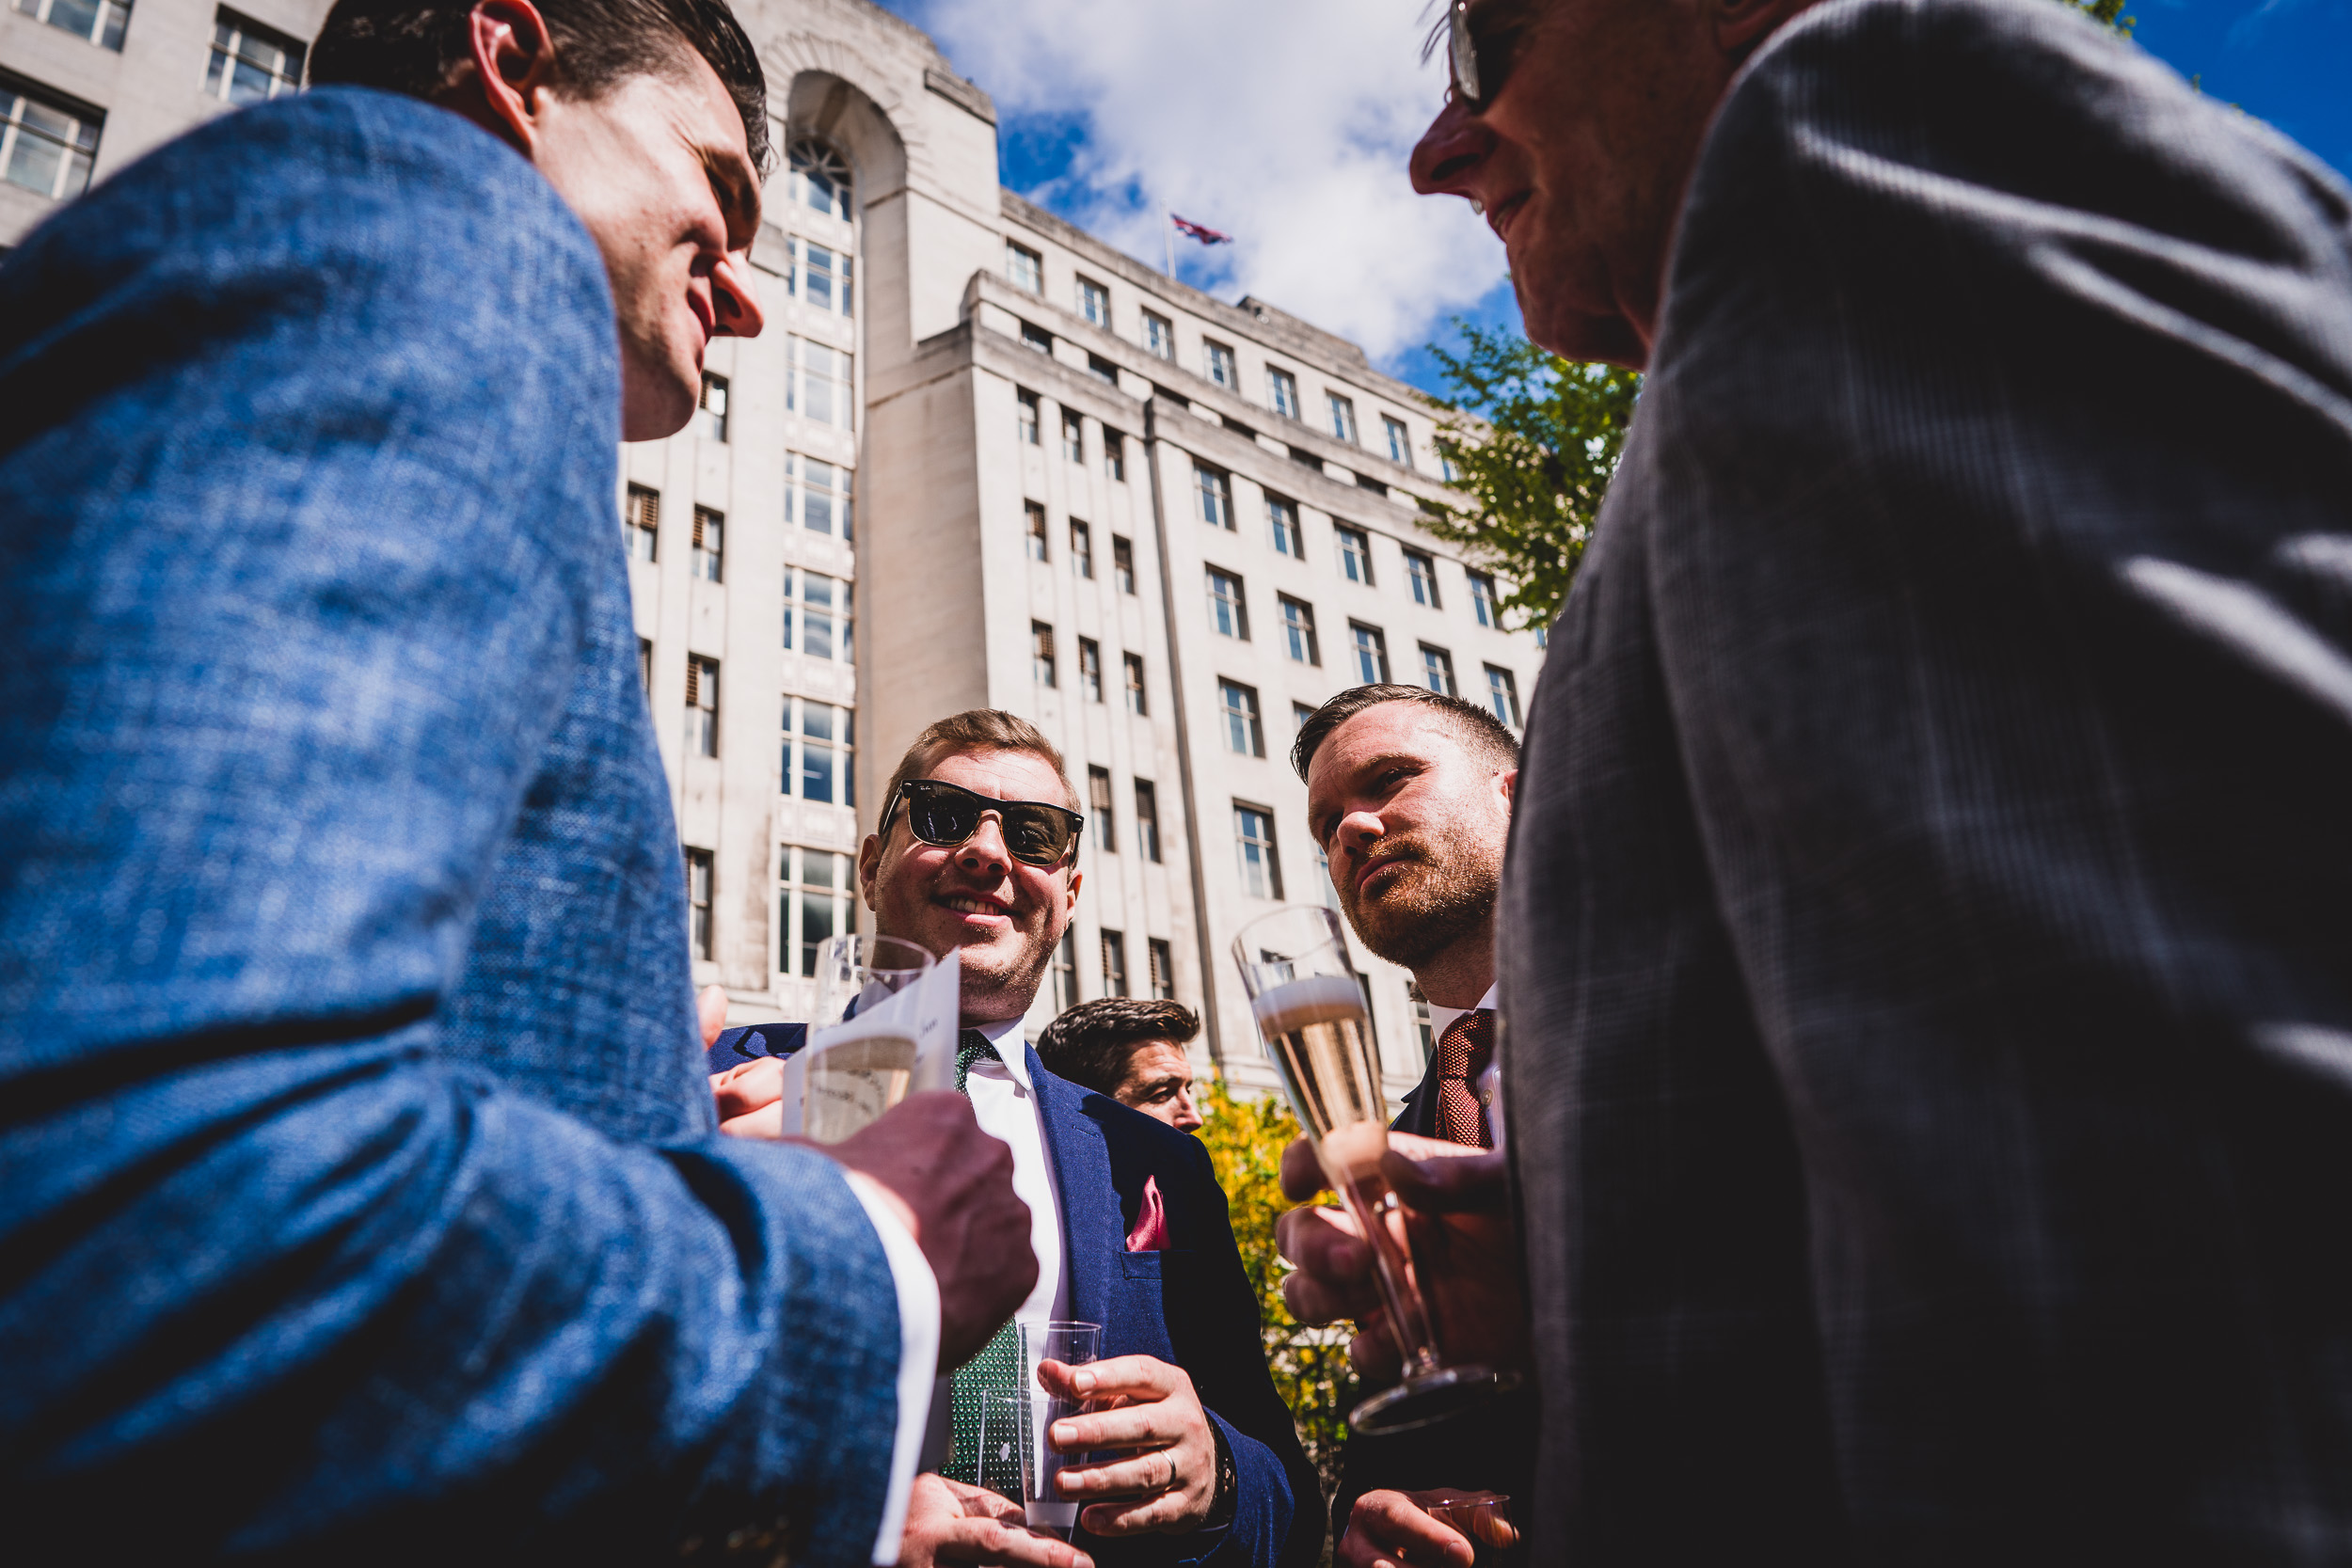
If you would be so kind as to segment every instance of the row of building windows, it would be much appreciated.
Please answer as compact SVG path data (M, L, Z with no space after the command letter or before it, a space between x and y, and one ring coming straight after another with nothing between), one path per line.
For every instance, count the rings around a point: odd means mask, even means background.
M812 531L850 537L850 470L787 452L786 519ZM660 493L651 487L630 483L627 489L622 527L629 559L650 562L659 561ZM725 516L716 509L697 504L691 514L690 575L701 580L724 581ZM835 578L813 573L799 573L788 565L784 576L785 618L784 647L795 649L794 614L796 603L804 603L814 611L833 612ZM849 582L839 583L841 632L836 640L829 619L821 632L804 639L797 651L821 657L850 659L848 627Z
M1217 635L1244 641L1252 641L1245 583L1238 575L1211 564L1204 569L1209 626ZM1277 594L1281 618L1280 638L1285 654L1295 662L1319 668L1323 660L1313 606L1286 594ZM1363 684L1388 683L1391 678L1385 631L1380 628L1350 619L1348 650L1357 678ZM1459 696L1451 651L1422 641L1417 680L1433 690L1451 696ZM1514 677L1509 670L1486 664L1487 701L1499 719L1515 727L1521 722ZM1248 754L1263 755L1263 748L1234 746Z
M1026 388L1016 388L1017 436L1024 445L1041 446L1042 406L1039 394ZM1111 426L1101 428L1102 467L1106 478L1118 483L1126 482L1126 435ZM1059 442L1064 458L1071 463L1083 466L1087 462L1082 417L1073 411L1062 411Z
M1053 1004L1057 1013L1079 1004L1074 930L1069 930L1057 947L1050 970ZM1104 928L1099 933L1104 995L1122 997L1130 995L1125 938L1121 932ZM1147 939L1149 993L1156 1000L1171 1000L1174 996L1172 953L1169 942L1162 939Z
M853 804L854 709L787 695L782 704L781 794L824 804ZM721 660L691 654L687 659L685 692L685 750L688 755L716 758L719 752ZM651 642L640 638L641 676L650 688Z
M1220 469L1195 464L1196 490L1202 522L1237 532L1231 475ZM1265 498L1269 540L1278 552L1303 562L1306 558L1305 538L1296 501L1267 491ZM1342 571L1348 580L1376 587L1370 536L1366 530L1334 521L1334 544ZM1442 609L1435 557L1408 546L1400 546L1406 562L1408 589L1415 603L1433 610ZM1480 626L1501 626L1496 583L1490 574L1466 568L1473 614Z
M1042 688L1058 690L1060 664L1056 631L1048 622L1031 622L1033 681ZM1078 641L1078 688L1089 702L1099 703L1105 701L1100 643L1093 639L1082 637ZM1124 689L1123 703L1128 712L1138 717L1148 716L1145 662L1141 654L1126 653L1121 655Z
M1042 502L1025 501L1025 547L1029 560L1043 562L1051 561L1052 550L1046 510ZM1069 522L1069 551L1074 575L1090 580L1096 577L1096 559L1090 524L1073 517ZM1129 595L1136 593L1134 548L1129 537L1114 534L1111 539L1113 575L1119 591Z

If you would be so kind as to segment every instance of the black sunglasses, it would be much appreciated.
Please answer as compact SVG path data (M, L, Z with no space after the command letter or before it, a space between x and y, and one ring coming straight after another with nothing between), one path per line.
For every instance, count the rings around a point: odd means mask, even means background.
M910 830L915 838L933 847L957 847L975 837L987 815L997 815L1009 854L1026 864L1050 868L1073 860L1084 816L1063 807L1044 802L998 800L936 779L904 780L886 808L878 834L885 843L900 803L905 801Z
M1511 66L1510 46L1524 28L1524 19L1498 26L1490 20L1483 24L1472 20L1470 0L1451 0L1447 21L1448 52L1452 93L1473 111L1484 111L1502 87ZM1498 8L1489 3L1486 8L1490 17Z

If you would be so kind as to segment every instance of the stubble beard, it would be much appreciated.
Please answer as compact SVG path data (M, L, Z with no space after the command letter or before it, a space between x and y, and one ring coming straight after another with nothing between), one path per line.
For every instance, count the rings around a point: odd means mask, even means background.
M1391 873L1389 887L1370 899L1361 899L1353 889L1341 891L1341 904L1359 939L1374 954L1416 973L1490 921L1499 894L1499 870L1477 846L1449 832L1433 844L1422 838L1406 839L1402 846L1411 857L1403 870Z

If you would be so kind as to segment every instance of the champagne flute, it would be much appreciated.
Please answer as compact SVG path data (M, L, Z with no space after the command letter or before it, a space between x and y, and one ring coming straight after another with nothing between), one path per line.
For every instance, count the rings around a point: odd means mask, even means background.
M900 1101L909 1090L916 1056L916 1042L911 1030L872 1034L811 1050L807 1056L803 1132L817 1143L835 1143L865 1128ZM932 956L917 943L885 935L848 934L826 939L818 953L818 1005L816 1023L837 1024L914 984L933 963Z
M1359 1403L1349 1417L1353 1429L1369 1435L1408 1430L1460 1413L1516 1385L1516 1376L1475 1365L1447 1366L1440 1359L1411 1252L1404 1207L1377 1169L1388 1146L1388 1110L1360 983L1350 962L1338 915L1324 906L1294 905L1251 921L1234 939L1233 949L1266 1050L1279 1069L1294 1111L1311 1141L1327 1179L1373 1247L1376 1282L1391 1335L1403 1354L1404 1380Z

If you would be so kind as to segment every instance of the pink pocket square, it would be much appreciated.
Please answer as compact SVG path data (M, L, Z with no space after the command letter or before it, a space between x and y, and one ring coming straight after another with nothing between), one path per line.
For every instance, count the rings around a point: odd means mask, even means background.
M1167 1249L1168 1242L1165 1205L1154 1177L1147 1177L1136 1223L1126 1238L1126 1247L1129 1252L1158 1252Z

